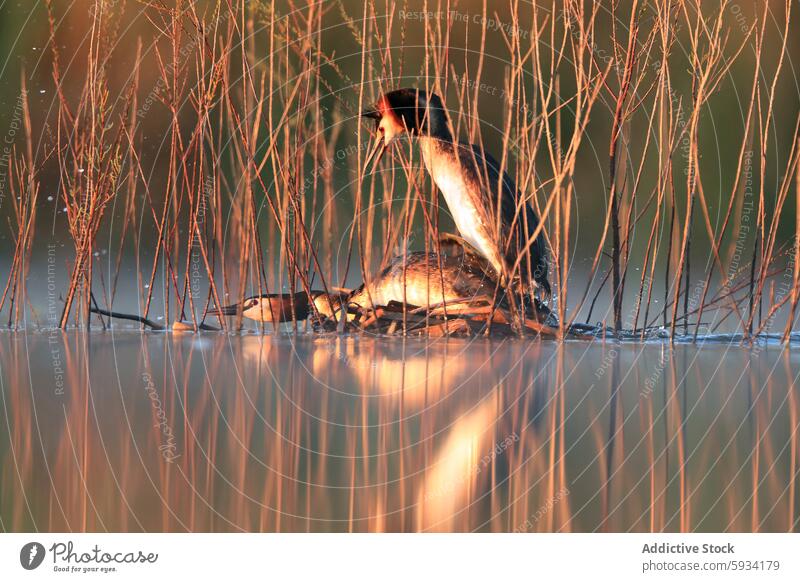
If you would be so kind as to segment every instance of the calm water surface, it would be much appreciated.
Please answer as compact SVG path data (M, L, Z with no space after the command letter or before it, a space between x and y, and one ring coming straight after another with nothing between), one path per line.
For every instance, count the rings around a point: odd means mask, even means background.
M798 530L798 376L800 353L775 346L688 345L468 340L408 340L349 337L163 334L121 332L0 333L0 527L6 531L419 531L717 531Z

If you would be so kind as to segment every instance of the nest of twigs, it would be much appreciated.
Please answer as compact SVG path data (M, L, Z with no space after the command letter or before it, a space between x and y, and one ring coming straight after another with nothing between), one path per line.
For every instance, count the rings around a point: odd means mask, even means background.
M388 336L403 335L434 337L469 337L490 335L494 337L543 337L555 339L563 337L588 338L593 337L579 330L570 329L562 333L558 327L542 323L543 313L515 319L507 308L492 305L490 301L469 302L441 305L426 309L395 302L372 309L349 309L345 317L325 318L313 325L315 329L321 331L335 331L348 333L365 333Z

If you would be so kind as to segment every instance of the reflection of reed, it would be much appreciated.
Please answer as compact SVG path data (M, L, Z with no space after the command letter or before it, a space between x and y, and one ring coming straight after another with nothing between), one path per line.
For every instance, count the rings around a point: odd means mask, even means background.
M789 469L787 491L788 502L787 523L784 531L792 532L798 530L798 520L795 516L796 512L796 485L798 453L797 441L798 439L797 430L800 425L798 421L798 415L797 400L793 384L787 383L786 389L790 419L789 426L791 430L789 438L790 445L789 454ZM789 358L783 358L783 368L786 379L795 377L789 365Z
M287 531L628 531L793 531L797 529L798 403L793 380L798 364L787 350L749 361L737 356L705 355L670 346L620 348L608 375L598 378L580 373L601 359L609 348L576 349L574 345L522 344L463 343L386 345L369 339L336 338L331 348L316 338L173 336L120 336L113 342L90 342L87 335L68 334L58 339L66 376L64 396L54 395L51 368L28 363L49 361L48 338L29 336L27 352L12 335L0 335L3 417L9 423L0 440L0 518L6 530ZM164 424L175 434L176 458L170 463L163 456ZM652 390L643 393L639 381L657 367L662 370ZM151 376L159 401L155 406L141 377Z
M32 529L36 522L31 505L30 490L20 486L21 483L30 483L33 479L33 464L35 441L32 423L14 422L8 433L10 440L9 446L3 446L1 450L5 449L2 464L2 475L0 491L4 493L12 491L16 494L11 499L7 494L2 496L0 516L5 529L16 526L26 529ZM21 352L22 346L17 342L0 341L0 360L3 364L0 368L0 386L4 386L3 402L6 414L9 408L19 419L35 419L30 400L20 388L25 385L22 376L24 369L24 356ZM4 388L8 385L21 387L15 391ZM10 515L5 512L10 508Z

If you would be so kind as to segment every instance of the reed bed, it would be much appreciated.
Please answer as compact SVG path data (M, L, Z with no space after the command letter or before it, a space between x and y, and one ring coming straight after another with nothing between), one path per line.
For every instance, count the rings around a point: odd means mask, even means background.
M30 271L32 246L36 219L37 203L40 187L35 173L32 149L31 120L25 79L24 74L21 81L20 106L21 117L24 124L25 148L20 154L14 146L9 153L5 177L5 184L8 188L13 215L9 219L13 240L13 247L11 267L5 286L0 297L0 311L8 304L7 326L11 327L16 326L21 319L28 301L26 280Z
M178 2L90 2L85 41L70 60L62 52L61 7L47 1L49 63L56 97L48 113L25 111L27 146L11 153L14 251L0 307L8 310L8 325L18 325L24 317L25 283L41 217L37 213L39 183L55 184L72 253L61 261L68 271L59 326L92 326L93 313L132 312L182 327L242 329L242 317L207 322L209 308L254 295L335 290L369 280L391 258L414 249L441 253L440 239L453 229L411 139L396 144L380 172L364 175L368 129L359 126L358 113L388 89L412 85L443 95L456 135L490 149L539 217L548 242L554 292L550 305L562 337L577 320L591 322L618 335L663 327L673 337L728 329L751 338L780 329L789 341L800 297L797 202L800 179L800 115L787 120L781 86L788 74L795 8L789 0L763 3L749 20L736 20L743 8L727 0L713 4L692 0L628 0L607 6L597 0L507 4L375 1L353 7L342 1L302 4L289 0ZM734 158L716 166L711 119L733 84L739 93L743 123L726 126L725 142L737 144ZM401 334L420 327L437 334L448 312L416 314L401 308ZM603 213L579 214L589 195L603 198ZM595 176L599 160L603 190L586 193L586 176ZM482 120L487 109L502 110L497 127L487 128ZM136 305L118 299L120 287L133 288ZM140 25L135 40L123 24L134 15ZM487 82L499 63L502 67L502 87ZM99 247L111 251L97 273ZM593 240L575 238L588 225ZM386 330L398 328L383 309ZM330 41L333 27L343 48ZM323 319L312 307L312 325ZM33 135L45 144L33 151Z

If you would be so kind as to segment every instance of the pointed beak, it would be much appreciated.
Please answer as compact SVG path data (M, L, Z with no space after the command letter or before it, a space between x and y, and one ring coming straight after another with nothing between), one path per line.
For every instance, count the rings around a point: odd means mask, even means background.
M237 314L240 310L239 304L232 304L224 307L211 309L207 312L207 316L232 316Z
M364 175L374 172L381 160L387 148L387 146L382 131L376 131L374 142L371 146L364 164ZM361 112L361 117L367 119L373 119L376 123L376 130L382 117L381 111L374 107L370 107Z
M383 156L388 148L382 133L376 133L374 142L371 147L364 164L364 175L371 173L377 168Z

